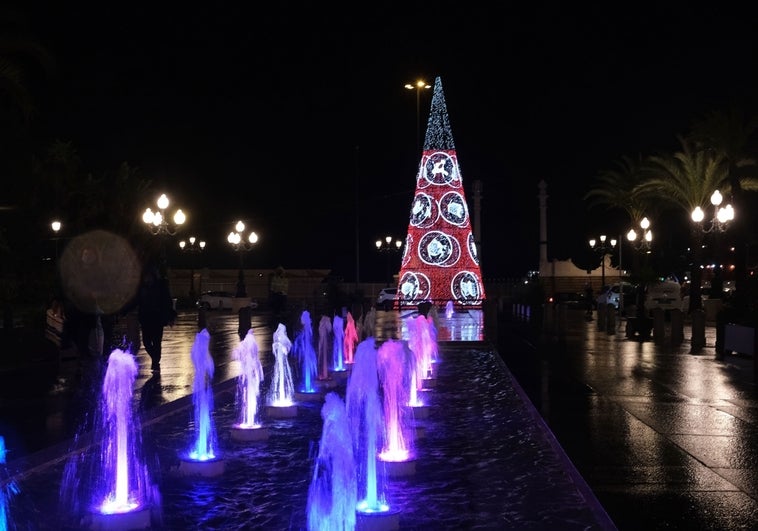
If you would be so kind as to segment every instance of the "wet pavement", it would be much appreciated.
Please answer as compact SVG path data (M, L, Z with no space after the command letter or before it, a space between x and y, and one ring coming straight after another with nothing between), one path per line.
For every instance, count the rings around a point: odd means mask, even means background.
M673 346L668 335L658 344L652 340L642 342L625 337L625 321L617 322L613 335L599 329L595 321L585 321L582 311L568 312L564 334L542 334L517 319L507 325L511 332L500 342L500 353L568 455L620 530L695 529L758 529L758 401L752 356L728 355L722 361L715 358L715 327L707 326L705 347L691 354L691 327L685 323L684 342Z
M477 336L482 320L470 317L446 331L467 330L468 342L459 337L439 338L449 359L459 364L476 358L478 369L496 374L490 390L495 394L463 400L477 378L476 371L451 369L446 375L448 404L457 404L449 413L465 417L478 411L499 422L478 435L487 445L475 452L472 435L445 428L454 439L431 438L434 456L465 456L461 468L451 467L450 472L469 479L461 483L450 476L420 479L425 497L445 499L449 489L478 492L485 480L494 487L483 503L482 519L457 520L457 528L435 522L435 528L564 529L755 529L758 518L758 406L752 357L732 356L716 361L714 328L706 329L706 346L697 354L690 354L690 329L685 325L685 342L678 346L625 339L622 320L612 336L583 319L583 312L569 312L564 335L542 335L526 322L504 316L498 330L496 348ZM4 437L24 444L9 444L9 468L36 466L60 456L86 409L87 393L76 389L90 377L82 360L59 360L24 369L23 375L0 373L0 417L6 430L15 422L19 432ZM193 371L188 355L197 327L196 314L182 314L176 326L166 332L161 378L153 378L144 349L136 354L140 367L136 395L145 410L158 411L187 406ZM237 376L238 367L229 354L239 340L237 316L217 314L209 321L218 387ZM266 315L254 315L252 323L261 350L270 352L271 328ZM377 336L400 328L392 311L377 322ZM409 529L427 529L429 515L406 521ZM319 418L309 405L311 437L315 436ZM303 478L293 480L301 490L290 494L302 498ZM23 415L7 416L23 402ZM512 456L503 456L503 443ZM228 413L229 403L218 407Z

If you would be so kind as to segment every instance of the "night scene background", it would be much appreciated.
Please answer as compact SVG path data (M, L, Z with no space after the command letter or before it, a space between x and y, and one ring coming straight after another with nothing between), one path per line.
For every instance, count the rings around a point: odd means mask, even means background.
M452 2L398 2L343 6L307 2L186 4L131 3L79 5L30 1L3 8L4 64L16 67L25 92L21 100L7 83L2 98L3 225L8 229L24 222L30 238L45 239L57 203L39 169L52 147L64 145L77 155L79 178L108 179L125 163L185 211L189 220L178 236L194 235L207 241L207 265L233 268L238 263L225 238L236 219L244 219L261 239L246 259L247 267L324 268L347 280L384 280L385 269L373 243L385 235L405 237L421 152L417 145L416 94L404 84L441 77L470 211L474 180L482 183L481 268L485 278L521 277L539 265L538 182L548 183L548 258L574 259L580 267L595 267L597 258L586 243L590 235L625 232L625 218L589 207L583 198L600 172L622 157L674 151L694 119L736 104L750 114L756 95L756 25L751 13L724 4L700 6L684 2L636 3L625 6L546 2L512 5ZM658 220L659 236L676 244L689 220ZM424 134L432 90L419 93L420 137ZM127 215L137 231L148 199L138 198ZM78 211L57 212L64 221ZM25 122L22 106L33 110Z

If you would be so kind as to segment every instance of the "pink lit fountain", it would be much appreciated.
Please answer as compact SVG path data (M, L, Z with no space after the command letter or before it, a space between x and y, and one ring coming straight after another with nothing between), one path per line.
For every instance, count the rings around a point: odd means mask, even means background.
M438 345L436 337L437 333L433 323L433 320L422 315L418 315L409 322L409 346L413 352L416 363L416 382L418 390L422 390L434 388L436 384L436 379L434 375L434 365L438 360Z
M370 337L358 344L352 369L346 389L346 406L352 434L353 450L356 462L358 488L357 519L357 529L399 529L399 511L392 509L386 500L385 490L382 479L385 474L378 474L378 451L381 445L384 427L382 406L379 391L377 360L377 351L374 338Z
M272 418L289 418L297 416L297 406L294 400L294 389L288 356L293 344L287 336L286 327L280 322L273 336L272 348L275 360L271 383L268 394L267 407L268 416Z
M225 462L219 455L217 448L216 431L212 416L213 408L213 397L212 380L214 372L214 362L209 349L210 335L206 328L197 333L191 352L191 356L195 371L193 383L194 424L196 437L195 441L188 451L180 456L179 474L186 476L217 476L223 474L225 467Z
M260 384L264 377L263 369L258 353L258 349L253 330L249 329L245 337L233 352L233 358L240 362L241 372L238 380L237 393L237 402L239 406L240 414L239 422L233 425L231 429L231 435L234 440L241 441L257 441L269 439L269 430L258 421L258 401L260 393Z
M302 327L295 338L293 347L294 357L298 362L298 372L297 387L295 391L295 399L299 401L321 400L323 397L320 387L317 382L317 356L314 344L312 324L310 314L306 309L301 315L301 323Z
M355 321L351 313L347 312L344 338L344 357L346 365L352 365L354 361L354 355L355 349L359 341L359 336Z
M116 349L109 356L103 382L98 421L94 434L104 436L99 453L78 452L66 465L61 490L61 506L71 510L79 520L78 527L88 529L140 529L149 528L151 524L151 507L158 508L159 500L157 488L151 485L147 468L142 459L140 422L134 418L133 386L138 370L137 362L131 353ZM90 500L82 512L81 500Z
M413 446L414 434L412 427L412 409L407 405L410 373L409 366L412 361L412 354L404 341L389 339L379 347L377 363L379 379L382 386L385 441L378 458L384 463L389 476L405 476L415 474L415 464L416 458Z

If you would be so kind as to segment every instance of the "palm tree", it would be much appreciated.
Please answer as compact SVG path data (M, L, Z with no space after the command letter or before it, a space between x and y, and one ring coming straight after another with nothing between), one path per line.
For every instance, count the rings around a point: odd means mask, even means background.
M731 203L737 212L737 216L732 225L732 232L735 242L735 305L742 308L747 300L747 251L749 237L748 210L744 191L754 191L758 166L755 160L748 155L749 145L758 130L758 116L747 116L738 106L734 105L727 111L712 111L693 122L688 138L700 149L709 149L719 153L724 157L728 165L728 179L731 190Z
M609 210L623 211L628 215L630 226L638 227L645 216L650 216L655 209L655 203L648 197L637 191L637 187L646 179L649 170L645 160L640 154L634 157L624 155L616 161L613 169L602 170L598 173L595 186L586 193L583 199L589 201L589 206L604 207ZM644 316L644 287L650 276L649 271L641 266L638 253L634 253L632 270L634 279L639 286L638 295L636 305L638 317Z
M668 204L682 211L688 218L695 207L706 208L710 201L710 197L714 190L721 189L728 193L731 189L728 179L728 165L724 155L713 150L699 149L691 142L680 136L681 151L671 154L658 154L647 158L648 177L636 187L636 193L649 198L654 198L664 204ZM703 232L693 224L691 228L691 238L694 255L690 302L690 311L702 308L701 289L701 272Z

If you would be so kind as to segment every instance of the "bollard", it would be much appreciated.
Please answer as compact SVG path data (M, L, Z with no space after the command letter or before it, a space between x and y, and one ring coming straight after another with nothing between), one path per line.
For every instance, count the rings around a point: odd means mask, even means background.
M663 309L659 307L655 307L652 312L653 316L653 339L656 344L663 344L665 340L665 314Z
M670 325L671 323L671 341L672 345L679 345L683 342L684 338L683 325L683 314L682 310L678 309L672 309L671 312Z
M608 335L615 335L616 331L616 311L613 305L608 305L606 309L607 320L606 325L606 330Z
M705 345L705 312L701 309L693 311L691 316L692 326L691 353L698 353Z
M606 329L607 313L607 305L604 303L598 303L597 308L597 322L598 330L604 331Z

